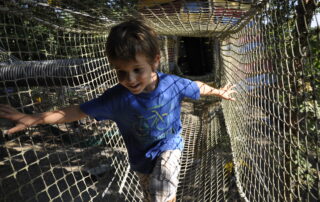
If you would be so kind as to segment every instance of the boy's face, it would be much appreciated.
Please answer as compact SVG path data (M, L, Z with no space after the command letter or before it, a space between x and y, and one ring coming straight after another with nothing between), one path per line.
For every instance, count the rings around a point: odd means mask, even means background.
M148 59L145 55L141 54L137 54L136 61L128 61L116 60L110 61L115 68L117 72L118 77L120 84L127 88L131 93L135 94L139 94L143 92L150 92L156 88L158 78L155 71L159 64L160 58L159 54L151 65Z

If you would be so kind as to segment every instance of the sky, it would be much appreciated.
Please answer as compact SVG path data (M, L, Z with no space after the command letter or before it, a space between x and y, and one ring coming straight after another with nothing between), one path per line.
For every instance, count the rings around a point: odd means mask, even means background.
M311 27L315 27L320 26L320 13L316 13L311 23Z

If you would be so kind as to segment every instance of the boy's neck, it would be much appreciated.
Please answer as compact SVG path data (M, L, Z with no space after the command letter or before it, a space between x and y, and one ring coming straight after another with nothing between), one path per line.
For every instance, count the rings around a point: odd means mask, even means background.
M143 93L149 93L156 89L158 86L159 80L157 72L155 71L156 72L152 72L151 80L152 80L149 86L145 89L144 89Z

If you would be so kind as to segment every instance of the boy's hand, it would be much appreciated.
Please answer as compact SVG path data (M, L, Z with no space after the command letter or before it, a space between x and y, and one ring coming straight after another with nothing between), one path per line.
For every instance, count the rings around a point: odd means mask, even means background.
M219 89L219 95L217 95L224 99L228 100L235 101L235 98L234 98L230 95L237 92L236 91L232 89L236 87L236 85L233 85L229 83L228 84L223 87L224 88Z
M7 133L10 134L23 130L31 126L33 126L39 124L58 124L76 121L86 117L88 115L82 112L79 106L79 105L70 106L63 109L47 112L45 112L37 114L25 114L18 111L12 107L8 105L6 105L0 104L0 118L3 118L11 120L17 122L16 126L8 130Z
M6 105L0 104L0 118L2 118L9 119L9 120L17 122L16 126L12 128L7 131L7 134L11 134L25 129L36 123L37 119L35 116L22 113L18 111L12 107L8 105Z
M214 88L200 81L195 81L198 86L200 90L200 95L210 96L215 95L213 96L218 96L224 99L229 100L235 101L235 97L234 99L231 95L234 93L236 93L236 91L232 89L236 86L229 83L225 86L223 88L219 89Z

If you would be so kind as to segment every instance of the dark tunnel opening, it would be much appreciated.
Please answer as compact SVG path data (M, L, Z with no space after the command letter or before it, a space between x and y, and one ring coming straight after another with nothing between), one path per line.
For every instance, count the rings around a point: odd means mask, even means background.
M180 42L179 50L178 65L181 71L184 75L193 76L202 76L208 74L213 73L214 66L213 51L213 46L214 40L211 38L205 38L185 37L181 37Z

